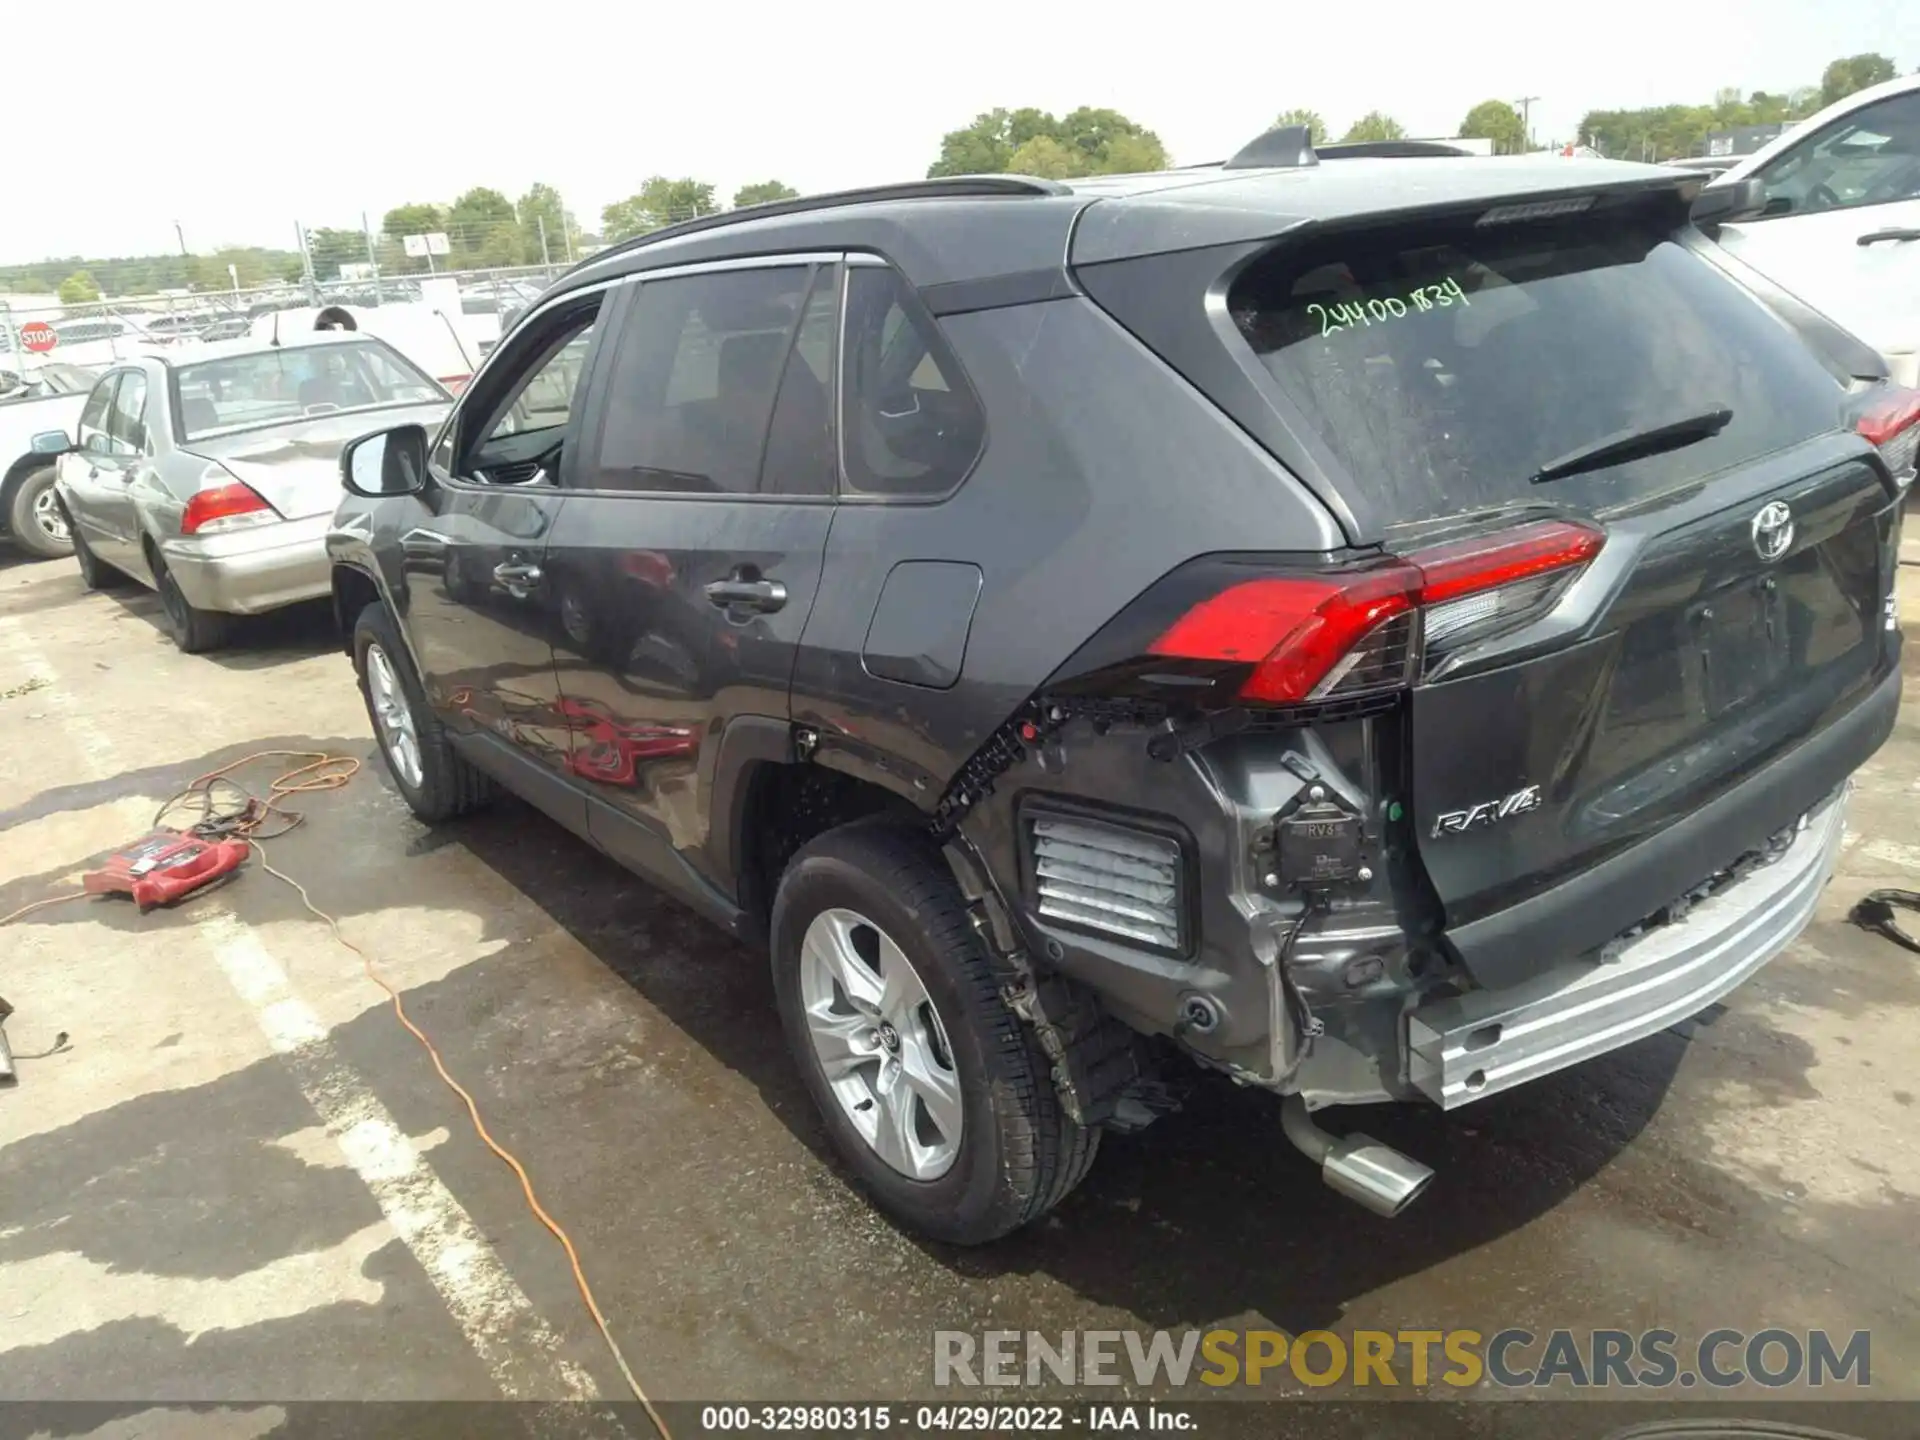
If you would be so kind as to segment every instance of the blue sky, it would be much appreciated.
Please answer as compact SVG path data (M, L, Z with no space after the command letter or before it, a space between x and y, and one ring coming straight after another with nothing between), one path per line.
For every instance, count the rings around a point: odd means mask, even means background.
M808 191L920 176L943 134L990 106L1113 106L1159 132L1182 164L1222 157L1264 128L1282 107L1309 105L1338 130L1367 109L1383 108L1417 134L1448 134L1477 100L1531 95L1538 139L1568 138L1586 109L1709 100L1719 86L1781 90L1815 82L1828 58L1875 49L1907 71L1920 67L1920 4L1909 0L1618 1L1556 10L1514 0L1451 5L1418 0L1299 6L1219 0L1099 6L971 0L967 5L715 3L408 6L352 0L98 0L77 10L21 2L6 7L11 136L0 169L0 262L76 253L148 253L173 248L176 219L196 251L228 242L292 245L294 224L351 226L405 200L443 200L476 183L515 193L536 179L557 185L584 222L656 172L713 180L724 198L743 182L775 177Z

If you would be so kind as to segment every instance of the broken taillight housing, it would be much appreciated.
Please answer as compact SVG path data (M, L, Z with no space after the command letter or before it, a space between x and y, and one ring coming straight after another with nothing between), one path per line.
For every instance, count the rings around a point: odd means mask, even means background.
M1869 408L1857 423L1859 433L1878 448L1895 480L1903 485L1911 484L1915 478L1917 453L1920 449L1920 391L1896 386Z
M1604 532L1588 524L1556 518L1349 567L1290 573L1245 573L1256 561L1204 562L1175 573L1115 622L1122 636L1102 635L1057 676L1066 686L1185 698L1203 707L1226 704L1295 705L1379 693L1412 684L1426 657L1515 628L1545 613L1605 544ZM1124 635L1141 635L1154 614L1168 615L1145 645L1125 643Z

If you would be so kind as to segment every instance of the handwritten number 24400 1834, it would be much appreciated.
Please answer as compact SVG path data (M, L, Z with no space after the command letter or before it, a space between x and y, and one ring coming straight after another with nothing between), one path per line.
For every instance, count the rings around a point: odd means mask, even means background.
M1424 311L1471 304L1457 280L1449 278L1439 283L1415 288L1404 297L1390 296L1363 301L1341 302L1328 306L1315 302L1306 306L1308 313L1320 318L1322 336L1358 326L1381 324Z

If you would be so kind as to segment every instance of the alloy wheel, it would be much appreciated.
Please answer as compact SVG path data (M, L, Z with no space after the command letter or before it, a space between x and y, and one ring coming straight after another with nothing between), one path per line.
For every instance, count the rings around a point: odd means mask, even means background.
M948 1172L958 1155L964 1125L959 1079L944 1024L923 982L897 943L868 919L852 910L825 909L811 922L802 941L799 970L800 996L814 1053L829 1086L851 1126L889 1167L917 1181L933 1181Z
M424 782L420 747L410 705L392 662L378 643L368 645L365 657L368 690L383 749L397 776L416 791Z
M72 541L71 531L61 510L56 493L51 485L47 485L33 500L32 509L33 520L48 539L63 546L70 545Z

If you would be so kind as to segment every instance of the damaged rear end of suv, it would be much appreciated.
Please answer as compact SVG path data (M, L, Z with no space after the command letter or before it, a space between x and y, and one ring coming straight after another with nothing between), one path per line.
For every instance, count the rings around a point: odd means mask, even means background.
M394 784L423 821L451 820L504 786L738 936L767 947L787 1044L836 1150L882 1209L923 1236L980 1244L1043 1216L1087 1174L1104 1132L1139 1128L1177 1104L1194 1064L1277 1096L1277 1125L1340 1191L1383 1215L1410 1204L1432 1172L1320 1112L1388 1100L1453 1109L1632 1042L1706 1008L1786 947L1811 917L1841 847L1849 778L1891 732L1900 694L1895 564L1920 410L1868 348L1721 251L1702 227L1740 201L1674 169L1552 157L1471 158L1413 142L1313 150L1302 131L1274 131L1222 166L1071 181L951 176L709 215L610 247L556 283L493 351L436 439L411 426L354 442L330 544L338 608Z
M1054 672L961 793L955 839L993 889L1000 944L1093 990L1108 1013L1283 1101L1285 1129L1335 1188L1384 1215L1411 1203L1432 1172L1362 1135L1331 1136L1309 1114L1330 1106L1395 1100L1455 1108L1644 1037L1708 1007L1784 948L1809 920L1841 847L1849 776L1889 735L1900 695L1894 592L1901 499L1912 478L1920 398L1887 384L1871 356L1785 296L1765 305L1688 218L1693 189L1633 167L1407 159L1267 167L1091 206L1074 230L1071 272L1089 300L1232 422L1219 448L1138 483L1173 488L1190 508L1248 506L1243 479L1219 458L1249 439L1334 518L1338 542L1290 541L1260 514L1242 513L1249 547L1189 556L1146 587Z

